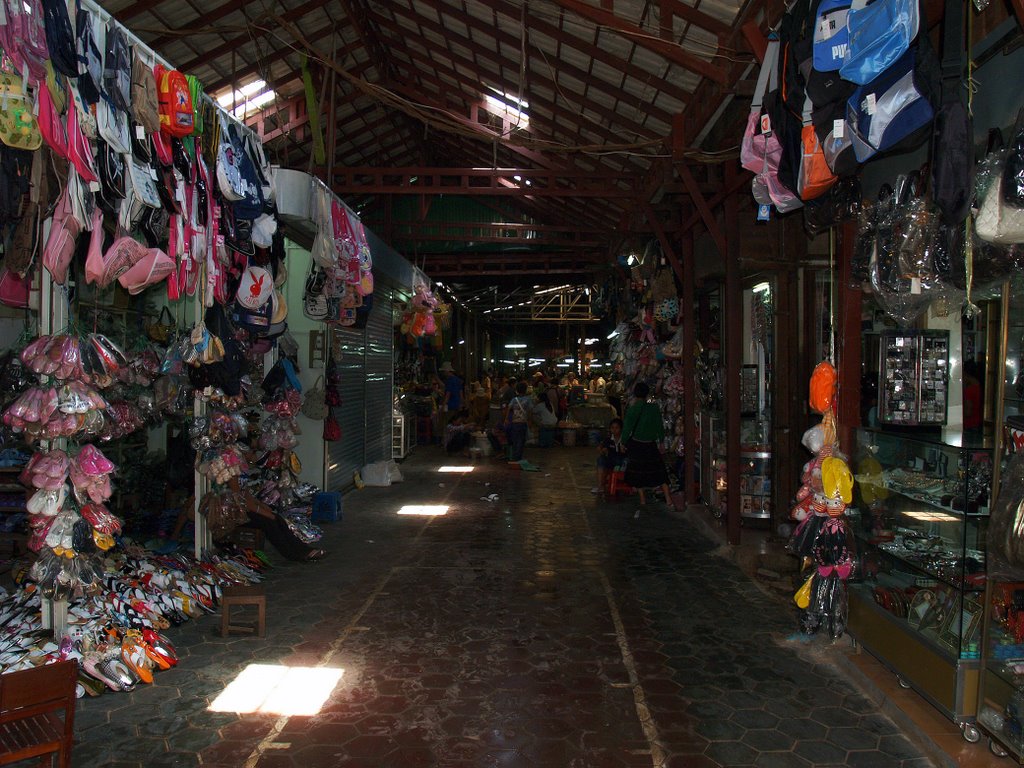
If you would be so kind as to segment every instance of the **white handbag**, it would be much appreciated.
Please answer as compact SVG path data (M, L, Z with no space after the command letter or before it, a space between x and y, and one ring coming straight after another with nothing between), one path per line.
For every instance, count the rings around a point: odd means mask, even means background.
M135 196L144 204L152 208L161 208L162 202L158 191L155 172L151 166L141 163L129 154L125 159L129 167L129 174L131 178L131 182Z
M975 218L975 227L978 237L984 241L1000 245L1010 245L1024 242L1024 210L1006 205L1002 200L1003 179L1001 171L996 176L979 208Z
M96 105L97 127L100 135L117 153L128 154L132 152L129 124L127 114L113 106L107 98L102 97Z
M314 263L326 269L334 267L337 262L337 257L333 240L330 238L321 230L317 235L311 249L311 256Z

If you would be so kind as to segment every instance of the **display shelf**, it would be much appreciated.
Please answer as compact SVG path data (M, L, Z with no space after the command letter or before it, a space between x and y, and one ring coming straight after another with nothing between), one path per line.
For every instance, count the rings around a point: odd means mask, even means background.
M414 433L409 428L407 416L395 414L392 419L392 458L399 460L405 458L412 449Z
M857 478L855 503L858 513L848 516L857 544L859 563L850 589L850 634L910 686L958 724L970 723L975 717L981 664L988 515L988 502L992 451L983 444L955 446L927 437L862 428L856 432L856 447L852 463Z

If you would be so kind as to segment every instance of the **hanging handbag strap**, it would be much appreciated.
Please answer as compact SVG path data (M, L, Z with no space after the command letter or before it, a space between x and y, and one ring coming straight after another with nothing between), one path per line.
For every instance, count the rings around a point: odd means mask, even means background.
M944 6L941 71L942 79L942 97L944 102L958 101L962 99L960 84L962 79L964 67L964 21L967 4L959 0L945 0Z
M777 88L778 72L779 40L773 36L768 41L760 73L756 85L753 99L751 105L751 109L759 109L763 106L764 96Z

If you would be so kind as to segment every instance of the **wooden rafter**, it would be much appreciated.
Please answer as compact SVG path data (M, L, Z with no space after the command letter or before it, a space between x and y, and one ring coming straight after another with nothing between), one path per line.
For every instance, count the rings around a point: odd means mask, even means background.
M632 23L621 18L614 13L588 4L582 0L554 0L557 4L584 18L618 32L639 45L689 70L720 83L725 83L728 76L725 70L685 50L681 45L654 37L652 33Z

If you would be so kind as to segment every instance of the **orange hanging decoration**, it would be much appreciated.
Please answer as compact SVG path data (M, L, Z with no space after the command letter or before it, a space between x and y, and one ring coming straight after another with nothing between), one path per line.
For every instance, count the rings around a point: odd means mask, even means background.
M833 406L836 398L837 374L835 368L827 361L823 361L816 366L810 379L809 396L809 403L812 410L823 414Z

